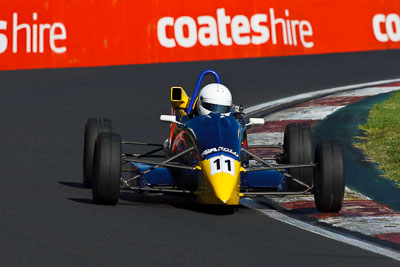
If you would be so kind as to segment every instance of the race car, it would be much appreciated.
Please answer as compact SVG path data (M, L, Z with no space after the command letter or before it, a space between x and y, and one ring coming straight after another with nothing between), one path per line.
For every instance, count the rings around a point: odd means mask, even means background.
M274 157L264 158L256 155L251 148L270 150L274 146L249 146L247 140L247 131L251 126L264 124L264 119L245 117L242 105L233 105L223 112L217 110L206 115L197 114L195 106L199 100L198 94L205 75L213 76L216 84L221 84L219 75L214 70L205 70L200 74L192 96L188 96L182 87L171 87L171 115L161 115L160 120L170 123L170 132L165 142L160 144L121 140L121 136L112 131L111 120L104 118L91 118L87 120L85 128L83 163L83 185L92 189L93 203L109 205L114 205L118 202L121 190L129 189L139 193L147 192L185 194L193 196L196 202L210 206L219 206L234 209L240 204L240 198L257 196L314 194L316 208L323 212L338 212L342 206L344 195L344 172L343 155L341 145L335 141L323 141L316 145L314 160L312 150L311 128L308 124L292 123L285 127L283 146L279 146L283 152ZM145 146L150 148L146 153L125 153L136 146ZM124 178L122 173L130 175Z

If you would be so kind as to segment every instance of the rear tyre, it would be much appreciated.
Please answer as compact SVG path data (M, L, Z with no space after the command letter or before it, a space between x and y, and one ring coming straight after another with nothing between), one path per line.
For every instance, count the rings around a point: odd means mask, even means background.
M93 184L92 193L94 204L115 205L118 201L120 193L121 163L121 137L115 133L100 133L96 139L94 160L93 177Z
M344 197L345 180L344 175L344 167L342 147L337 141L325 141L318 144L316 148L315 159L317 166L315 169L315 178L314 180L315 192L314 196L316 207L320 212L337 212L341 209Z
M310 125L302 123L291 123L286 126L284 134L283 157L283 164L310 164L312 161L312 144L311 129ZM303 168L289 169L288 173L295 178L310 186L312 185L313 179L313 167ZM298 183L289 178L288 181L288 191L304 191L306 188Z
M85 128L84 146L83 159L83 183L84 187L88 188L92 188L93 172L93 163L95 142L98 134L104 132L112 132L111 120L106 118L89 118L86 123Z

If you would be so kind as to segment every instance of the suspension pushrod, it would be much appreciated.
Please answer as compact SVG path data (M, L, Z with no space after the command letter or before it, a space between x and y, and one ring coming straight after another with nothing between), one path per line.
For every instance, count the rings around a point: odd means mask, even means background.
M142 176L143 175L161 166L160 164L162 164L164 165L173 160L193 150L194 148L195 147L191 147L167 159L161 163L158 163L142 173L135 176L125 181L125 183L127 183ZM139 162L137 161L133 159L132 162ZM127 160L126 158L125 160ZM189 168L191 168L190 166Z

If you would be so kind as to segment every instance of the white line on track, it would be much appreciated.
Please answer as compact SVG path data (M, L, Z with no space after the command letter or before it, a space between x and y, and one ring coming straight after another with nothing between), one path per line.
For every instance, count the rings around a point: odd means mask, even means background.
M263 110L279 106L283 104L291 103L292 102L310 98L314 98L328 94L332 94L353 89L357 89L363 87L368 87L391 83L400 82L400 79L393 79L389 80L384 80L372 82L356 84L352 85L338 87L311 92L297 95L280 99L273 101L253 106L245 109L244 112L247 116L251 115L253 113Z
M279 212L275 210L267 208L254 200L247 198L241 200L241 204L247 207L258 211L269 217L282 222L296 227L331 239L351 245L368 251L388 257L398 261L400 261L400 253L390 249L382 247L376 245L359 239L346 236L342 234L337 233L318 227L306 222L290 217Z

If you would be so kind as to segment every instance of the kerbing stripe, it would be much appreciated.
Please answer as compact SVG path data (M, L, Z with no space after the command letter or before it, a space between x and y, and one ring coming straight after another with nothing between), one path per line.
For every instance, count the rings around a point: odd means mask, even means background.
M285 223L307 231L341 242L375 253L391 258L395 260L400 261L400 253L389 249L372 244L368 242L353 238L321 228L299 220L292 218L272 209L269 209L257 202L249 198L241 199L241 204L246 207L256 210L271 218Z
M345 106L309 106L307 107L302 107L290 108L279 112L273 113L265 117L264 116L265 121L271 121L294 120L322 120L337 110Z
M357 90L340 93L330 96L326 97L328 98L335 97L343 97L362 96L372 96L384 93L388 93L399 90L400 88L399 86L388 86L384 87L371 87L359 89Z
M248 134L247 139L248 137L248 143L252 145L278 145L283 143L284 133L282 132L262 132L260 133L256 133Z

